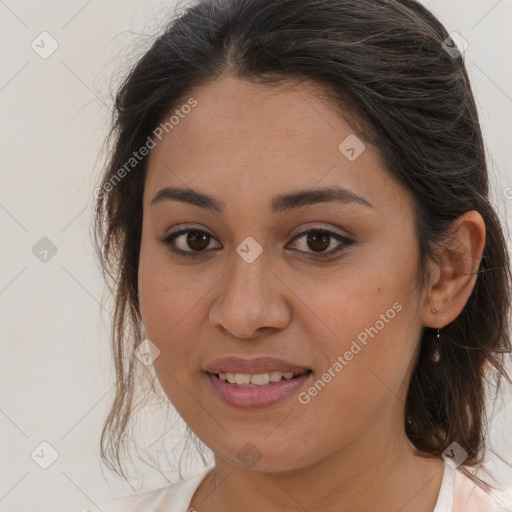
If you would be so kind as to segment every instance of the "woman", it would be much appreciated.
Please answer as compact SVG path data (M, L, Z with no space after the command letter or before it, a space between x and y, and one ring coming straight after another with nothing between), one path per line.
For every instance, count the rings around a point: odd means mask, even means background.
M123 474L119 455L133 403L136 371L152 363L165 394L193 432L214 453L215 465L192 478L168 487L104 504L102 510L144 511L321 510L422 512L502 510L495 490L469 473L482 462L485 420L484 381L505 375L505 356L510 353L510 263L500 222L490 203L484 145L464 60L443 25L415 0L220 0L196 2L175 19L131 71L117 95L112 154L97 194L96 227L98 253L116 296L113 342L118 382L116 397L102 435L102 455L111 468Z

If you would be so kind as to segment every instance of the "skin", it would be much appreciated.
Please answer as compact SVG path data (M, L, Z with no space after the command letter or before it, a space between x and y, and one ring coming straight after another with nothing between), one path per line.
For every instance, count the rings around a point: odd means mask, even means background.
M442 252L442 266L429 265L429 285L419 288L419 252L415 234L412 196L384 169L377 149L366 143L366 150L354 161L349 161L337 147L353 131L328 102L318 97L313 84L290 84L289 88L275 89L224 76L209 84L188 91L199 103L151 151L143 198L143 224L139 272L140 305L147 336L162 352L154 362L156 373L169 399L193 431L215 454L215 468L200 485L190 505L198 511L273 510L373 511L377 502L381 511L431 512L435 506L443 475L444 461L415 456L404 430L404 402L423 326L441 328L456 318L465 305L474 286L485 239L484 223L478 212L469 212L456 222L459 227ZM311 368L315 381L347 350L358 334L371 326L397 301L403 309L305 406L295 396L263 409L237 410L218 399L202 369L215 358L230 355L245 357L271 355ZM332 185L344 186L372 203L372 208L353 203L325 202L274 215L269 208L270 200L277 194ZM173 254L160 240L186 223L210 234L209 255L189 258ZM215 213L172 199L149 206L157 190L170 185L197 189L225 202L225 213ZM304 232L313 228L327 229L355 241L331 258L319 258ZM263 253L250 265L236 253L237 246L250 235L262 246ZM249 441L262 457L249 468L236 454ZM193 253L184 236L174 246ZM341 245L333 237L325 253Z

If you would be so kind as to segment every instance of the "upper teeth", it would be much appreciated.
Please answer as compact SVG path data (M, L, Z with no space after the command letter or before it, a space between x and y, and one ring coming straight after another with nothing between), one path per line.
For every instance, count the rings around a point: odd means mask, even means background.
M285 372L271 371L273 372L258 374L232 373L219 373L219 378L224 381L228 381L229 383L243 386L256 385L265 385L271 382L278 382L283 378L288 380L299 374L292 372Z

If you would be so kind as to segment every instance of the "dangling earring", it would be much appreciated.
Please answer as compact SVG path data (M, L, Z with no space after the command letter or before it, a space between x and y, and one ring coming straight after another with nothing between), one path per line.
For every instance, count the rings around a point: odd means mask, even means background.
M436 350L433 359L435 362L438 362L440 358L439 350ZM438 343L440 340L440 330L441 329L437 328L437 335ZM437 314L437 312L434 308L433 313L433 314Z

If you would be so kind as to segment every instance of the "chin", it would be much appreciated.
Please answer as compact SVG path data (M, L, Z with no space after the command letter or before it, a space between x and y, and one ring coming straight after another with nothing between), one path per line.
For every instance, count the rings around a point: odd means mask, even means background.
M301 446L301 443L292 443L276 442L276 438L270 443L268 438L262 437L259 441L253 437L249 437L246 441L231 443L229 447L220 448L215 446L211 448L215 455L215 459L220 458L232 465L250 471L257 471L274 473L297 470L315 464L318 460L318 450L314 449L309 453L302 453L297 450L297 446Z

